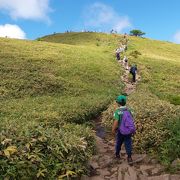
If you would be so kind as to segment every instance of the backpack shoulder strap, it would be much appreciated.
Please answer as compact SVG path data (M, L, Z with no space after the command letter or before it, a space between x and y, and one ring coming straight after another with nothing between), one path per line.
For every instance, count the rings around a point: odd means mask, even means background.
M120 108L118 113L119 117L119 124L121 124L123 114L123 110L121 109Z
M123 108L125 109L119 109L119 114L118 112L119 116L119 126L121 124L124 112L127 111L129 111L128 108Z

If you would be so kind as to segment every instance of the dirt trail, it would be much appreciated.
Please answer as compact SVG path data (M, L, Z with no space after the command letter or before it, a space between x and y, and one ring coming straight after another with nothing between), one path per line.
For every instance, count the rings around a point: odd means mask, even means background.
M117 159L113 156L115 151L114 149L115 141L113 136L108 134L101 125L101 119L99 118L96 123L96 132L97 150L97 154L93 156L90 162L91 172L90 176L83 176L80 180L180 180L180 175L172 175L164 173L164 167L158 164L157 160L150 157L145 154L132 154L133 162L133 166L129 166L127 162L127 158L126 153L124 148L122 148L121 153L121 159ZM124 74L121 78L125 84L125 91L128 95L132 93L136 88L136 84L132 84L128 79L129 70L126 70L123 64L122 65L125 70ZM140 76L137 76L138 81L141 79ZM108 140L104 137L108 135Z

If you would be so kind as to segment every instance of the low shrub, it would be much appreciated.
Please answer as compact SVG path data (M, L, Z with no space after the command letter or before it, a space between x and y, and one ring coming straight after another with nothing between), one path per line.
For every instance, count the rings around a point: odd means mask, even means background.
M138 58L139 54L140 56L141 54L139 51L135 50L133 51L129 54L129 55L133 57L134 58Z
M168 136L167 136L165 141L163 141L160 145L159 151L158 152L160 156L159 157L162 162L167 165L169 165L171 164L173 160L180 158L180 130L179 132L180 126L180 118L175 118L177 119L170 119L166 122L164 124L165 128L169 130L169 132Z
M42 123L38 124L34 122L28 123L30 124L16 125L12 124L5 129L0 128L0 159L1 157L0 166L0 179L36 179L40 178L53 179L74 176L74 177L85 172L86 168L87 161L92 154L94 150L94 136L91 130L87 127L73 124L62 125L61 128L49 127Z

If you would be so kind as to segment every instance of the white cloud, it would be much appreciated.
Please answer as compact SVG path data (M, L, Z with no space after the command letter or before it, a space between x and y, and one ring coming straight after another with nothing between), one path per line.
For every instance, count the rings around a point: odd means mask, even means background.
M121 32L123 29L131 27L131 25L129 21L128 17L126 17L120 18L120 16L118 20L116 24L115 22L113 29L118 30L116 31Z
M23 19L40 20L46 20L49 22L50 20L48 16L48 14L51 10L49 6L49 0L0 0L0 9L4 10L9 14L12 19L19 19L19 18Z
M180 44L180 30L176 32L173 37L173 41L176 43Z
M85 19L85 23L84 23L86 27L91 27L104 29L108 30L113 29L119 32L121 32L125 29L131 27L131 24L128 17L126 16L120 16L112 7L102 3L94 3L85 10L84 15Z
M10 38L25 39L26 37L26 35L24 31L18 26L16 25L6 24L4 25L0 25L0 37L6 37Z

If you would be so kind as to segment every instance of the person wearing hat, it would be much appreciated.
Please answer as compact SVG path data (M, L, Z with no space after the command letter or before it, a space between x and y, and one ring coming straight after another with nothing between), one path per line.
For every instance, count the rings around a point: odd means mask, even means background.
M127 160L129 164L132 164L132 156L131 158L132 152L132 134L125 134L120 131L119 128L121 125L123 114L124 113L128 111L132 116L130 109L126 107L126 103L127 99L126 96L122 95L121 95L116 98L116 101L119 107L118 108L114 113L114 119L115 119L113 123L112 130L113 134L116 134L116 138L115 153L116 158L120 158L120 153L122 144L123 144L124 142L127 155Z

